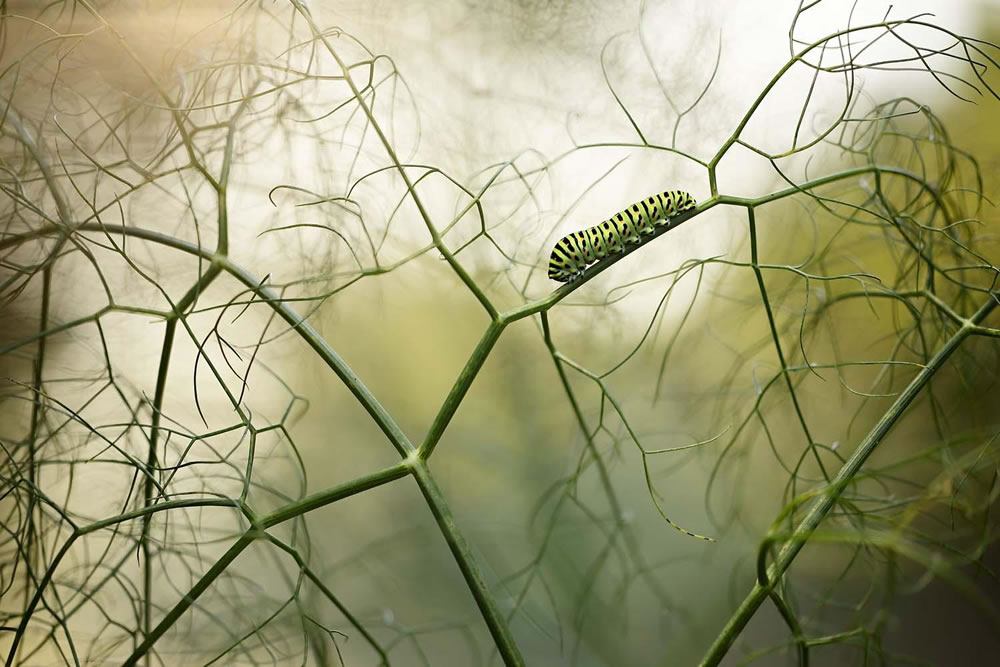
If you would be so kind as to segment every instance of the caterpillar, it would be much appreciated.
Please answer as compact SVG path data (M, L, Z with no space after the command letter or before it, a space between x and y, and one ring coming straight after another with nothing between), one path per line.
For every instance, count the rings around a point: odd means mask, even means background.
M553 248L548 265L548 277L559 282L568 282L578 279L588 266L609 256L612 251L623 252L627 245L638 243L643 235L652 234L657 226L669 226L671 218L696 206L696 201L689 193L677 190L669 190L635 203L617 214L595 226L569 234L558 241Z

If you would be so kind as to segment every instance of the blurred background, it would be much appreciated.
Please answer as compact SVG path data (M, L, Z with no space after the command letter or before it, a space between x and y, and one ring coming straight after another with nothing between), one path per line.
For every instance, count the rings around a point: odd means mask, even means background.
M313 2L310 17L349 66L372 117L356 101L305 14L284 3L54 3L6 3L3 19L5 226L0 242L0 441L4 448L3 647L15 664L120 664L141 640L144 563L155 563L152 602L154 625L249 526L233 508L195 506L158 513L152 522L115 521L59 550L77 527L142 507L146 452L156 430L156 500L244 498L258 515L398 462L399 456L348 389L273 309L227 272L212 281L212 252L226 255L307 319L363 381L414 444L420 444L490 321L482 305L438 250L391 162L404 162L442 239L481 292L502 312L545 298L558 286L543 274L553 242L655 192L683 188L701 201L711 198L707 164L796 48L887 16L888 2L822 2L801 11L797 3L705 2ZM995 287L998 112L996 65L978 53L974 67L934 50L953 47L955 36L912 24L875 42L869 67L854 73L836 65L878 33L827 38L819 76L800 63L779 79L717 168L719 194L754 199L874 161L910 171L924 186L861 175L758 207L756 245L774 330L753 269L745 209L717 205L597 275L547 311L550 349L538 314L505 329L441 440L429 464L529 665L696 665L753 584L760 540L801 515L800 497L835 472L956 326L917 292L930 284L947 307L969 317ZM969 338L898 423L789 572L786 594L813 646L812 664L976 664L999 649L995 533L997 402L995 337ZM484 622L420 490L408 477L312 511L273 529L399 665L501 665ZM150 664L379 664L379 655L284 551L263 539L250 546L157 644ZM766 601L723 663L796 664L791 632ZM1000 41L997 2L895 5L890 20L934 12L920 21L979 39ZM13 632L52 561L54 579L27 628ZM176 304L186 304L167 356L163 339ZM162 236L126 239L112 225L138 226ZM921 57L940 61L937 78L921 67ZM774 336L790 368L786 386Z

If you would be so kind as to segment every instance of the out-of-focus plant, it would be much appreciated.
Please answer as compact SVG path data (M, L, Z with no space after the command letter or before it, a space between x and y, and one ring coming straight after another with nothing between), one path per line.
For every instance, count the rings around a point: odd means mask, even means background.
M812 653L849 648L860 661L887 656L882 642L894 596L931 578L947 579L995 624L999 613L969 575L994 540L998 426L987 404L995 398L997 274L992 215L975 158L951 141L943 120L918 99L873 100L861 92L859 72L917 72L957 98L995 102L996 46L949 31L927 15L860 23L848 12L838 30L808 35L804 25L829 2L801 3L789 28L789 57L719 145L708 151L689 129L726 53L724 42L699 94L683 101L666 85L642 20L629 50L648 69L627 71L663 97L655 118L635 112L605 49L605 75L632 138L582 141L551 160L530 151L466 177L413 159L419 129L414 96L390 56L378 55L302 1L243 4L154 60L93 2L53 3L34 15L3 14L2 141L4 208L0 297L11 323L2 340L2 624L7 664L334 662L349 635L378 663L391 664L402 637L412 640L427 665L444 661L392 618L366 619L342 600L310 545L317 510L402 479L415 482L471 594L503 663L525 664L522 635L550 622L567 661L621 664L620 649L596 631L640 588L663 616L692 624L691 604L673 592L671 563L652 555L622 496L639 484L670 534L706 556L752 524L750 498L775 485L780 505L755 554L756 579L707 650L704 664L719 664L764 603L772 604L787 626L787 642L746 647L751 658L787 649L804 665ZM453 444L437 449L496 347L520 320L532 321L557 380L542 390L575 426L559 447L576 447L575 464L540 498L530 522L532 557L509 572L486 568L430 468ZM483 331L425 432L413 439L312 322L326 303L432 256L483 314ZM610 148L699 169L705 182L683 186L703 199L695 211L553 292L543 272L550 247L573 223L541 221L540 190L561 163ZM277 359L260 360L270 346L293 339L304 343L315 362L333 372L368 416L398 460L327 488L310 489L294 426L303 402ZM610 268L723 210L740 213L743 229L722 255L692 258L671 270L605 287ZM708 470L706 527L664 499L665 474L691 460ZM721 173L733 152L750 153L772 169L779 187L753 197L728 194ZM646 322L596 351L577 338L597 321L611 327L622 301ZM564 533L582 522L599 546L576 577L563 567ZM270 194L277 221L258 235L246 222L247 182ZM125 73L117 81L91 76L86 46L102 39ZM775 121L767 105L786 84L800 88L802 105ZM275 582L253 580L235 562L250 550L267 563ZM266 264L266 244L297 248L301 266ZM705 362L715 345L730 357L729 371ZM625 480L612 469L623 458L639 464ZM800 554L811 567L797 576L789 570ZM647 659L671 662L669 647ZM207 627L225 640L203 641ZM905 432L886 453L887 436Z

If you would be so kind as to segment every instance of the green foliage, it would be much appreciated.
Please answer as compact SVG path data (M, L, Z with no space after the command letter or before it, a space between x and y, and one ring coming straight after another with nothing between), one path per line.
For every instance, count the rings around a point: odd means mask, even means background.
M621 124L552 158L530 149L465 177L418 155L423 92L409 87L390 55L379 54L300 0L242 4L190 25L154 8L144 18L172 28L169 46L146 41L112 5L68 1L2 17L2 228L0 240L0 472L2 633L6 664L687 664L716 664L737 648L748 662L780 651L800 662L893 662L907 645L892 634L901 610L936 582L945 582L993 633L1000 623L989 557L995 547L999 425L996 418L998 248L989 177L925 100L863 95L860 74L919 75L959 101L977 98L995 116L996 45L949 31L927 15L860 22L846 8L837 29L806 36L813 16L836 2L800 3L790 25L787 61L711 148L687 124L707 113L726 41L687 104L668 84L644 27L654 22L643 3L622 81L609 38L600 63ZM553 291L544 269L555 238L603 217L582 205L612 179L624 156L649 161L651 178L691 170L649 189L689 188L702 203ZM727 187L726 170L739 153L773 170L765 193L745 196ZM564 199L559 173L595 159L599 175L585 182L573 172L573 201L548 214L550 199ZM664 268L655 255L708 237L717 245ZM800 101L789 116L771 116L784 87ZM637 81L659 96L645 107L630 91Z

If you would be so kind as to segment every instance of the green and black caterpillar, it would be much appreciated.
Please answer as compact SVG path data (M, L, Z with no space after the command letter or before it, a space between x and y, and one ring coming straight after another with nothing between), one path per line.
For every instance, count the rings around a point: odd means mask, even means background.
M596 226L569 234L556 243L549 260L548 277L556 281L565 282L576 280L588 266L609 256L611 252L624 252L627 245L638 243L642 235L652 234L657 226L669 226L671 218L696 206L696 201L689 193L677 190L671 190L647 198L636 203Z

